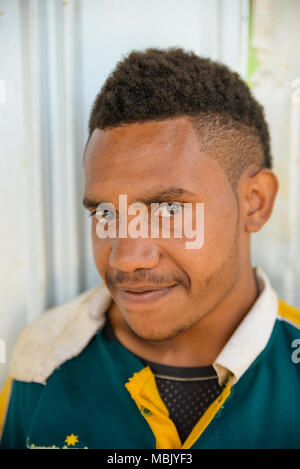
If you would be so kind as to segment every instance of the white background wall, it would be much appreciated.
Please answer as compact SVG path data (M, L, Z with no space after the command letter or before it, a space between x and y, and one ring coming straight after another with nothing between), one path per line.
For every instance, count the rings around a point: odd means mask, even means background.
M253 5L253 34L252 43L256 50L259 63L259 67L251 79L255 96L265 106L266 117L270 127L274 160L274 169L279 178L280 188L272 217L259 234L253 238L253 261L260 264L270 276L273 284L283 299L299 308L300 304L300 125L300 55L299 51L300 37L300 2L296 0L283 1L279 0L254 0Z
M222 61L245 76L247 66L249 5L247 0L78 0L69 1L49 0L0 0L0 195L1 212L0 275L0 336L6 343L6 364L0 364L0 386L6 375L13 345L21 329L47 307L67 301L78 293L99 283L100 279L93 264L87 216L81 207L82 191L82 154L87 136L87 124L91 105L102 84L117 62L130 50L151 47L179 46ZM280 0L274 0L272 27L264 27L269 10L265 0L259 0L266 10L260 10L261 24L257 19L255 25L255 37L261 52L266 50L261 38L269 38L268 61L261 57L261 65L254 78L254 90L261 102L267 106L267 115L274 133L276 168L284 179L275 216L255 241L254 262L263 266L274 282L282 298L289 300L300 306L300 297L296 287L300 277L298 265L300 258L299 247L297 243L299 210L297 205L299 185L295 178L295 171L299 166L298 132L294 130L292 141L288 133L299 112L299 106L291 104L291 80L300 76L297 66L297 42L294 42L294 54L289 55L288 64L290 68L284 79L284 85L278 85L282 74L274 61L274 37L280 49L279 62L291 45L289 41L299 41L299 26L295 13L299 6L296 0L285 0L285 24L281 22ZM280 41L285 34L291 34L290 40ZM293 119L287 119L291 112L295 113ZM293 190L289 190L291 177ZM289 146L293 140L293 151Z

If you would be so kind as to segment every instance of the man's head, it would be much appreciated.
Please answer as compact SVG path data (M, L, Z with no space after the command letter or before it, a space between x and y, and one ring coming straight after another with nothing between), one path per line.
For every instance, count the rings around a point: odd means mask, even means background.
M148 339L161 340L175 336L194 325L228 295L244 271L251 266L249 234L259 230L270 216L277 189L277 180L272 172L268 130L262 109L240 78L224 66L176 49L165 51L151 49L145 52L134 52L118 65L95 100L89 123L90 136L85 153L85 199L92 214L92 233L94 256L97 269L110 290L123 317L132 331L139 336ZM186 238L119 238L100 239L97 235L95 209L100 202L112 203L118 210L119 194L127 194L128 203L143 202L149 207L154 202L205 204L204 245L200 250L186 250ZM159 290L154 293L137 293L148 288Z
M179 49L160 50L150 49L144 52L132 52L126 59L119 63L104 85L94 103L89 122L89 135L96 129L106 129L137 122L158 121L188 115L198 133L200 149L207 152L223 166L231 182L235 185L246 168L252 161L260 167L271 168L270 140L262 106L254 99L248 87L241 79L238 74L231 71L224 65Z

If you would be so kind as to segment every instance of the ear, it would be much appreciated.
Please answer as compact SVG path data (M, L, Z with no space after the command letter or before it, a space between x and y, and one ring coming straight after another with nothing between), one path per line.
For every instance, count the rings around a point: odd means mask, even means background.
M241 187L242 207L244 219L245 231L249 233L254 232L258 232L268 220L272 213L274 203L279 185L278 179L272 170L263 167L254 173L246 175L245 179Z

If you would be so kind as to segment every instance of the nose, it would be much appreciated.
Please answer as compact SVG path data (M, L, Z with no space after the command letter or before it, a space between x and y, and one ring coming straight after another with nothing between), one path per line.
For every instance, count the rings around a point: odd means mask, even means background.
M109 257L109 264L112 269L117 269L124 272L132 272L137 269L151 269L157 266L159 259L159 250L152 240L139 238L137 239L127 238L114 239L112 248Z

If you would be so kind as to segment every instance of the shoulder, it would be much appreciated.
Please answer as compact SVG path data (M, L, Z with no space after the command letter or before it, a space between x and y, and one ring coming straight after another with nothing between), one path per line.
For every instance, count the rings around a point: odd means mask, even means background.
M297 329L300 329L300 310L292 306L280 299L279 301L278 308L277 319L284 322L289 324L293 327Z
M23 330L19 337L14 349L11 362L10 377L16 380L26 382L34 382L44 384L53 371L66 361L78 355L86 346L99 329L103 326L105 319L105 313L111 301L110 293L105 286L101 286L85 292L73 300L63 305L49 309Z

